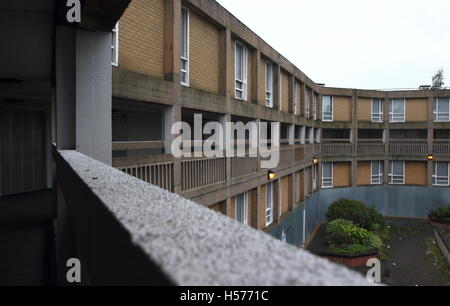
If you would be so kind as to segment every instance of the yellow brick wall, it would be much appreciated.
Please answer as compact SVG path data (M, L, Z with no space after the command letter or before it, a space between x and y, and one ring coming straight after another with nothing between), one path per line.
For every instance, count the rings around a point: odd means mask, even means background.
M333 98L333 121L347 121L345 122L351 121L351 97L347 97L335 96Z
M284 112L289 112L289 75L286 73L282 71L281 74L281 110Z
M266 200L266 185L262 186L261 185L260 191L258 207L258 218L260 226L259 230L260 229L264 229L266 220L265 220Z
M371 185L371 162L358 162L357 167L357 184L358 186Z
M119 68L128 70L163 79L164 77L164 0L133 0L130 4L121 18L119 24Z
M372 120L371 113L372 112L371 105L371 99L369 98L359 98L357 102L357 120L360 121L370 121Z
M407 185L411 185L426 186L427 184L427 163L425 162L406 162L405 165L405 184Z
M190 86L195 88L214 93L219 93L219 30L209 23L201 18L190 10L190 56Z
M346 162L336 162L334 163L333 164L333 187L337 188L340 187L348 187L351 185L350 176L351 168L350 163Z
M406 119L405 117L406 122L424 122L428 120L427 113L428 115L428 99L424 98L425 99L406 99L405 105L406 111L405 109Z
M258 90L260 99L259 104L264 105L265 105L265 75L266 63L267 61L262 57L260 61L259 78L259 82L258 80L259 85Z

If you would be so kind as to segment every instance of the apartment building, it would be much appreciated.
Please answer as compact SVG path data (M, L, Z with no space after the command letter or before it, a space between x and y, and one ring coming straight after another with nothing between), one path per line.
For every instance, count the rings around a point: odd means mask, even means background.
M428 90L382 91L330 88L317 84L217 3L213 1L191 1L135 0L128 7L116 27L112 44L113 78L113 106L112 165L129 174L172 191L250 226L270 232L289 215L302 207L305 202L316 193L339 189L340 196L346 190L350 198L353 188L362 187L367 195L372 194L368 187L429 187L443 193L449 188L450 144L449 90ZM279 124L280 162L269 177L268 170L260 168L260 157L187 158L177 159L171 155L171 125L180 120L193 124L194 114L201 114L204 121L274 123Z

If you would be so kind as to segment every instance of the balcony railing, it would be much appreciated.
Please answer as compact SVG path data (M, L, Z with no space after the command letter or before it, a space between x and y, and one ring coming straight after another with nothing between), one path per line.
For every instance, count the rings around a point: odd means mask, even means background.
M247 175L256 173L258 170L258 158L256 157L251 157L248 156L244 157L235 157L231 158L231 174L232 178L235 178Z
M207 158L205 159L199 159L185 160L181 162L182 190L187 191L199 188L205 187L227 181L226 180L226 158Z
M390 143L389 148L389 152L390 154L399 155L411 155L424 156L429 153L428 150L428 145L425 143Z
M383 155L385 151L385 145L382 143L360 143L362 144L358 144L357 148L359 156L360 155Z
M351 156L352 154L352 144L333 143L331 144L322 144L322 153L321 151L322 156L328 157L333 156Z
M267 234L253 229L197 204L126 174L75 151L55 151L57 171L56 187L60 192L68 213L66 223L75 233L70 239L65 239L66 245L73 245L86 274L81 283L88 285L170 285L193 286L223 285L231 286L328 285L370 285L360 274L279 241Z
M434 144L433 150L435 155L440 156L450 156L450 144L446 143L443 143L439 144Z
M173 191L173 162L168 162L166 163L160 163L148 165L142 165L127 167L123 167L117 168L120 170L130 175L140 179L146 182L160 187L169 191Z

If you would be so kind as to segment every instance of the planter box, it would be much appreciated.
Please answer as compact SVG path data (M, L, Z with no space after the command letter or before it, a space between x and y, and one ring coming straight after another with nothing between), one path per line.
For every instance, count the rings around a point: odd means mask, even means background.
M432 225L439 225L443 226L446 230L450 230L450 222L442 220L435 219L429 216L429 220Z
M449 234L448 229L446 229L444 225L439 224L435 224L434 226L433 224L434 233L436 240L438 246L442 254L446 260L447 262L448 270L449 275L450 273L450 238Z
M324 257L333 262L337 263L342 264L348 267L362 267L367 265L368 260L372 259L373 258L377 258L377 254L373 254L375 255L367 255L350 257L346 257L327 255L319 255Z

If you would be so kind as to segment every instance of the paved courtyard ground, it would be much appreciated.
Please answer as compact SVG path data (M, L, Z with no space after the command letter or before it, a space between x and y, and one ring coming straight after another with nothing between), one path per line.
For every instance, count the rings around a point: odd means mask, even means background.
M390 232L385 252L386 257L382 264L382 282L388 285L401 286L450 286L450 277L448 273L448 269L443 257L434 241L433 233L431 225L425 220L420 220L389 218L386 225L390 227ZM368 268L359 268L357 270L365 274Z

